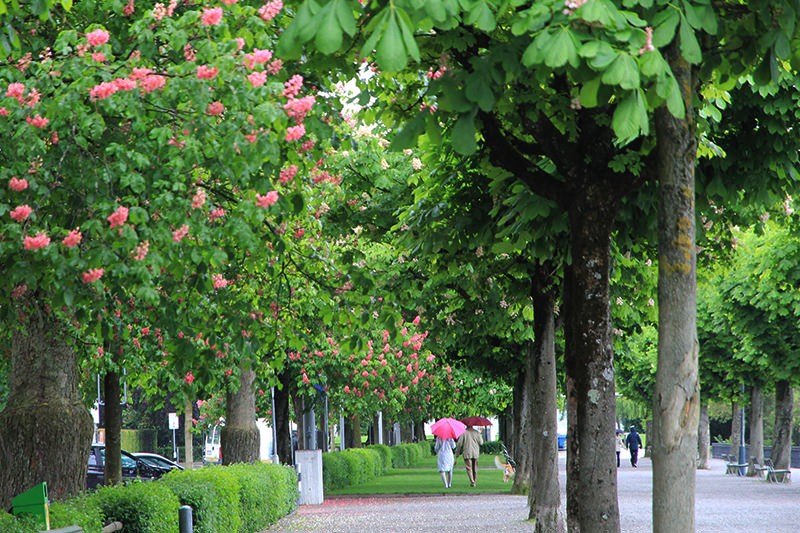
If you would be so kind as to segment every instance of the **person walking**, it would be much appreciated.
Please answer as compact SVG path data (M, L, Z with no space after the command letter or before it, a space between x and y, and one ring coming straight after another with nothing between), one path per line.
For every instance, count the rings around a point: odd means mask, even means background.
M619 469L620 465L620 460L621 450L625 444L622 430L617 429L615 435L616 456L617 466Z
M635 426L631 426L630 431L626 439L626 445L630 452L631 458L631 463L632 467L637 468L638 466L638 451L642 446L642 441L640 436L637 432Z
M452 487L452 471L454 467L454 451L456 444L452 438L443 439L437 436L434 445L434 450L437 454L437 465L443 481L445 489Z
M459 438L457 442L455 451L456 455L462 455L465 465L471 487L475 487L477 479L477 462L480 455L480 445L483 444L483 439L479 431L468 425L466 430Z

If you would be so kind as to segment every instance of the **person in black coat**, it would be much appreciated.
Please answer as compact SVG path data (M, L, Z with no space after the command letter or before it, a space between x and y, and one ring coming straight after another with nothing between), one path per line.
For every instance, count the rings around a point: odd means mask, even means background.
M631 459L631 464L634 468L638 467L638 451L642 446L642 441L640 435L636 432L635 426L631 426L630 431L626 438L626 445L630 452Z

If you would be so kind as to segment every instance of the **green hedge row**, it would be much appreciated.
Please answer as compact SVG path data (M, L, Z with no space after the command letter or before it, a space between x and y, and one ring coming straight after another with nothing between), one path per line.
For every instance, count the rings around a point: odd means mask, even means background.
M392 468L402 468L416 465L424 458L431 455L430 446L426 441L414 444L403 444L395 446L373 445L362 448L355 448L342 451L322 453L323 469L323 487L325 491L363 483L385 474Z
M178 533L178 510L181 505L190 505L193 510L194 532L199 533L253 533L263 530L294 510L298 497L296 471L290 467L261 463L252 465L213 466L195 470L173 471L157 481L139 481L123 485L102 487L95 491L63 502L55 502L50 505L50 518L51 528L79 525L87 533L99 533L104 524L116 521L123 522L125 533ZM4 533L31 533L39 531L28 519L18 519L0 510L0 530Z

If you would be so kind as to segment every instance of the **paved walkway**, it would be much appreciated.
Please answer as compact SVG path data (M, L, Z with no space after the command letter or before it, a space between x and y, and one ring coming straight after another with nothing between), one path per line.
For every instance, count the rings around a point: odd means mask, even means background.
M481 531L502 532L531 531L531 525L527 521L527 497L500 494L486 495L467 495L448 494L415 496L328 497L322 505L300 507L297 512L284 518L268 531L383 532L401 532L431 529L452 532ZM794 484L776 484L753 478L725 475L725 461L713 459L710 470L698 471L696 479L696 532L701 533L747 533L751 532L792 533L800 531L800 470L794 469ZM652 469L649 459L641 459L637 470L624 461L618 472L618 491L622 533L643 533L652 531ZM562 506L565 500L564 455L562 451L560 480L562 491Z

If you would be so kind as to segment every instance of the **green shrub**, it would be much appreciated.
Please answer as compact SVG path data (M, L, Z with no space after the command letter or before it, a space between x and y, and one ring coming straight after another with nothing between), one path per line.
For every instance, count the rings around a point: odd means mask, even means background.
M259 464L238 464L225 467L236 479L240 486L240 514L242 522L238 532L242 533L251 533L263 530L294 509L297 499L297 477L294 469L278 465L258 463Z
M380 459L380 472L376 475L383 475L387 473L391 469L392 465L392 455L390 446L380 444L370 446L367 448L377 452Z
M102 511L104 523L118 521L123 523L125 533L178 533L178 511L180 504L178 500L170 489L159 481L145 482L138 481L122 485L100 487L97 491L85 497L89 501L94 500Z
M81 527L85 533L100 533L104 524L103 521L103 512L99 504L98 498L86 495L74 498L61 502L52 502L49 507L50 523L51 529L56 529L69 526L77 525Z
M348 464L342 452L328 452L322 454L323 472L323 490L329 490L342 488L348 485Z
M485 442L481 445L480 450L482 454L495 455L503 456L502 448L504 443L501 441L488 441L490 442Z
M206 533L237 532L241 526L242 520L240 514L240 495L241 487L234 475L227 471L227 467L217 466L211 466L196 470L174 470L165 475L160 481L174 492L182 505L192 506L194 529L196 533Z
M38 533L39 529L35 524L35 520L30 516L24 516L16 517L4 511L0 510L0 530L4 533Z

